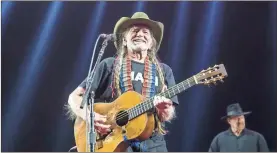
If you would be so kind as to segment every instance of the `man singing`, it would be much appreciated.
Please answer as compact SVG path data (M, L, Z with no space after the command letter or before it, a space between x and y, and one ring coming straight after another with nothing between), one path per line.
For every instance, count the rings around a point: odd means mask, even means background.
M117 48L116 57L107 58L100 62L100 63L96 70L95 77L91 90L95 91L95 102L110 102L124 93L128 91L135 91L139 93L145 98L149 98L171 86L175 85L175 80L171 68L167 65L159 62L157 58L157 53L162 41L164 25L161 22L150 20L147 14L140 12L136 12L131 18L127 17L123 17L115 24L114 33L116 36L115 48ZM158 104L153 112L156 117L156 130L153 131L153 135L147 140L143 141L138 148L130 147L125 151L139 151L162 152L166 152L167 150L166 143L163 136L166 132L164 129L164 122L169 122L175 117L175 105L178 105L178 100L176 96L171 99L168 99L164 97L155 97L154 101ZM85 120L86 114L85 109L80 109L80 105L82 100L82 95L86 88L86 82L84 81L70 94L68 102L71 110L73 114ZM106 120L105 116L95 113L95 128L99 133L104 134L110 131L110 125L101 124ZM142 150L142 146L145 146L144 150Z
M223 117L222 118L222 119L226 119L230 126L230 128L229 129L218 134L212 141L211 145L209 149L210 152L269 152L269 150L266 141L263 136L259 133L249 129L245 128L245 118L244 116L249 114L252 112L243 112L239 104L235 103L236 104L232 104L227 107L227 115Z

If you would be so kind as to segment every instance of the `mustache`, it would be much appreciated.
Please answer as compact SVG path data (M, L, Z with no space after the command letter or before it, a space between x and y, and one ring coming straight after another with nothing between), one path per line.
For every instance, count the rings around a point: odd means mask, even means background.
M146 42L147 40L145 38L141 37L135 37L131 39L133 41L138 40L142 40L140 41Z
M245 122L239 120L236 122L237 126L242 125L246 124L245 123Z

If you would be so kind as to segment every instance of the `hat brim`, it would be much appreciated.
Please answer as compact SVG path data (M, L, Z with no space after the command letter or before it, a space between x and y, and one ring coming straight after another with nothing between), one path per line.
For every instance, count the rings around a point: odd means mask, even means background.
M252 113L251 111L247 111L249 112L244 112L240 114L233 115L227 116L229 115L221 117L221 120L231 117L239 116L244 115L248 115Z
M148 19L141 18L137 18L133 19L128 17L122 17L116 24L115 28L114 29L114 34L117 36L122 33L125 32L123 31L133 25L140 24L145 25L150 28L150 29L153 33L153 35L157 42L157 48L158 50L162 41L163 35L164 25L160 22ZM115 43L115 47L118 48L118 45L116 40Z

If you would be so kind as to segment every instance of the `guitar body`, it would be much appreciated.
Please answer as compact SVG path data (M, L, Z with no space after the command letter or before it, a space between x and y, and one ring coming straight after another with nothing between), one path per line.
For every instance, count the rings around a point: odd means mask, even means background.
M125 152L129 145L124 140L124 135L126 135L127 139L137 139L142 141L147 139L151 136L155 126L155 121L153 113L145 113L129 121L128 120L122 121L119 125L116 121L116 118L119 118L118 113L133 107L138 104L142 102L143 100L142 96L136 92L132 91L129 91L124 93L114 101L110 103L94 103L94 111L99 114L107 116L107 124L111 125L112 132L105 136L101 136L97 134L95 152ZM77 148L78 152L86 152L86 143L87 139L86 134L86 122L80 118L77 118L75 122L74 129L74 134Z

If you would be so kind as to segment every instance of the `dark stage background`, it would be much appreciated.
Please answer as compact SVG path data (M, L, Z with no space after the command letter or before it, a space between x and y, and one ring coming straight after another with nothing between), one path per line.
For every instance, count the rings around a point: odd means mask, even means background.
M212 87L200 85L189 89L179 95L180 104L177 109L178 118L167 126L171 133L166 137L169 151L207 151L214 136L218 133L228 128L227 124L219 119L225 114L226 106L232 103L239 102L244 110L253 112L247 119L247 127L264 135L271 151L276 151L276 41L276 13L276 2L2 2L2 42L2 59L2 126L2 151L66 151L74 145L73 124L66 117L64 107L70 93L86 76L88 70L93 48L97 35L101 33L112 33L116 21L123 16L130 16L137 10L143 10L153 19L163 22L165 26L164 38L159 54L161 61L171 66L177 83L213 65L223 63L227 69L228 77L225 82ZM115 51L114 46L110 43L103 57L114 56Z

